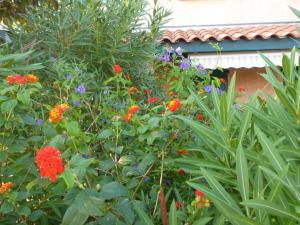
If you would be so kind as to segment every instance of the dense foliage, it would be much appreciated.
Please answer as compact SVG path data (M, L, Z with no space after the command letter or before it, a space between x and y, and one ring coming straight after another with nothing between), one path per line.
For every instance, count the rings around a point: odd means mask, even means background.
M217 225L244 225L299 224L300 130L300 69L295 66L297 49L293 49L291 57L283 56L283 66L281 71L262 55L268 65L264 76L275 89L276 98L260 92L250 97L243 87L235 94L235 75L226 92L220 89L227 81L213 77L213 73L200 65L193 65L181 48L174 49L167 47L155 55L160 27L167 13L156 4L149 23L148 32L142 32L139 18L145 14L144 1L92 1L62 1L64 6L55 11L41 6L38 11L28 12L28 22L12 30L13 43L2 45L0 51L0 224L119 225L169 224L200 225L210 224ZM237 103L240 95L249 96L249 104ZM16 48L20 53L13 53Z
M55 0L24 0L20 1L14 0L2 0L0 3L0 22L8 23L12 21L16 20L20 22L24 22L24 18L22 17L26 14L26 10L32 7L37 7L42 4L46 3L48 7L58 8L58 2Z
M113 69L113 65L117 62L123 66L127 73L129 73L135 78L135 82L145 82L151 65L154 54L159 44L159 40L160 32L158 28L167 21L166 18L170 13L163 8L155 4L152 10L145 0L93 0L78 1L78 0L62 1L57 11L46 6L42 6L37 9L33 9L26 14L26 23L20 24L16 27L10 27L14 34L18 34L14 38L15 49L23 48L39 50L39 60L43 62L48 62L54 59L62 59L70 63L83 63L87 66L87 70L95 74L94 78L96 82L102 81L112 73Z

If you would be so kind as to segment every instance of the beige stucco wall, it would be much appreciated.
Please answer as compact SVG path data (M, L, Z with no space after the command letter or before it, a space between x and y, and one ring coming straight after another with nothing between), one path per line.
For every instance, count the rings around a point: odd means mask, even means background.
M197 25L220 24L254 23L269 22L294 21L299 19L291 12L288 6L291 6L300 10L300 0L157 0L160 4L173 11L172 20L167 25L171 26L186 25ZM153 0L148 1L153 2Z
M239 92L239 88L244 86L245 90L246 94L251 95L255 93L256 91L260 90L271 95L272 96L274 96L274 91L272 87L260 74L266 73L264 68L253 68L249 69L243 68L239 68L241 69L231 69L229 70L228 79L229 84L234 73L235 71L236 73L236 83L235 90L238 94ZM243 102L247 102L248 98L244 95L245 93L242 93L238 100L239 101Z

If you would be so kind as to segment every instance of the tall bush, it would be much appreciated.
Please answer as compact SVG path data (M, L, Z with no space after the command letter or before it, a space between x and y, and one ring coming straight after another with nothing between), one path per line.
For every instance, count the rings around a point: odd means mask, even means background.
M154 53L159 44L159 27L166 21L167 17L170 13L160 6L155 4L152 10L145 0L111 0L107 1L101 0L67 0L60 3L58 10L55 10L43 5L28 12L25 17L26 23L22 24L15 29L13 33L18 35L15 40L15 44L19 47L31 47L40 51L41 56L38 60L46 62L56 58L62 58L66 61L71 62L81 62L87 65L88 70L97 74L95 79L99 81L107 77L112 72L113 66L116 62L122 66L138 82L147 78L147 72L150 68L149 66L152 61Z

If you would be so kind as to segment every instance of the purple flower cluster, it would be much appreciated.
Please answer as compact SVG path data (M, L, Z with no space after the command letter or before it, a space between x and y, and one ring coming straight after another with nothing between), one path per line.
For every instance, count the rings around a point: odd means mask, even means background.
M43 122L43 120L39 118L39 120L38 118L36 122L37 126L42 126Z
M205 92L210 93L212 92L212 85L208 85L204 87ZM221 94L221 90L218 88L214 88L216 89L216 93L219 94Z
M86 92L86 89L84 85L80 85L76 88L76 92L82 94Z
M175 48L177 49L175 50L177 54L177 55L181 56L183 53L183 51L181 47L177 47L179 48Z
M181 65L180 63L180 68L184 70L188 69L190 66L190 60L186 58L185 57L182 61Z
M74 103L75 106L80 107L81 103L80 100L76 100Z
M195 67L196 69L200 71L203 76L206 72L206 71L205 67L201 64L197 64Z
M72 75L71 74L67 74L66 77L69 82L72 78Z

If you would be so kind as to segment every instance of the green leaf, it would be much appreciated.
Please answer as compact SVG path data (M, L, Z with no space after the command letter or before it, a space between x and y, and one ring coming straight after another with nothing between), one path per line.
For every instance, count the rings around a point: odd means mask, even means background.
M143 221L144 225L154 225L154 224L149 217L141 208L135 201L133 203L133 207L136 212L141 220Z
M68 208L63 218L61 225L83 225L87 220L89 216L88 214L81 212L79 212L77 208L73 207L69 208Z
M249 185L248 166L247 161L245 156L244 151L241 145L239 145L237 150L236 167L237 176L238 186L239 191L242 197L243 201L245 201L249 199ZM246 207L247 215L249 215L249 211Z
M104 208L104 200L103 200L99 197L99 193L94 190L90 189L85 189L87 190L80 191L78 195L76 196L75 200L65 213L63 220L61 225L81 225L85 223L89 216L97 217L99 216L103 216L102 208Z
M195 221L194 221L192 225L205 225L214 218L210 217L205 217L200 219L199 219Z
M124 186L117 182L112 182L107 184L106 184L101 188L100 197L106 200L107 200L119 197L126 196L128 195L128 191L127 190Z
M0 162L3 162L7 160L8 156L7 152L1 151L0 152Z
M4 215L5 214L12 212L14 209L13 205L10 203L6 201L4 201L4 204L3 202L0 209L0 213L1 211Z
M28 216L31 214L31 211L29 207L25 206L23 206L18 212L19 215Z
M234 103L235 87L236 77L236 73L235 71L231 79L229 87L227 93L227 112L230 112L230 108L233 104Z
M30 221L36 221L41 218L44 214L45 213L41 210L37 210L33 211L30 215L29 218Z
M31 101L30 97L30 93L28 91L26 92L19 92L17 95L17 99L25 105L29 105L30 103L30 99Z
M284 208L280 206L275 204L275 203L264 200L247 200L249 201L242 202L242 204L252 208L266 210L264 211L268 212L273 215L286 218L292 219L298 221L300 221L300 217L291 212Z
M192 128L196 133L199 137L201 137L209 139L223 148L229 152L234 158L235 156L230 147L227 143L224 143L224 142L220 136L218 135L212 130L199 123L196 122L190 119L188 119L182 116L173 116L181 120L186 124Z
M72 156L72 157L70 161L70 168L73 169L84 169L88 167L88 166L94 162L94 158L89 158L87 159L83 157L80 155L76 155Z
M273 87L276 93L276 94L280 100L283 105L284 105L288 112L289 112L295 116L297 116L297 114L296 110L290 102L286 96L286 94L282 93L278 88L274 87Z
M98 136L98 139L104 139L108 138L113 134L111 130L112 129L107 129L103 130Z
M177 225L177 215L175 201L173 200L170 208L169 215L169 225Z
M2 113L6 113L11 111L15 108L17 104L17 100L13 99L6 101L1 104L1 111Z
M72 173L70 169L66 169L62 175L61 175L64 180L66 184L68 189L72 188L74 185L74 178Z
M65 141L65 138L61 135L56 135L56 136L52 138L49 144L51 146L53 146L59 148L63 146Z
M74 121L70 121L72 122L68 122L66 125L66 128L69 135L72 136L76 136L74 137L80 136L81 132L80 127L78 123L79 122Z
M260 129L256 126L254 128L260 143L261 143L262 146L265 154L270 161L277 172L279 173L284 169L284 165L286 164L280 155L278 151L273 145L272 143Z
M216 200L214 203L217 209L230 221L234 224L237 225L263 225L259 223L258 223L253 220L252 220L241 214L239 214L231 208L224 204Z
M161 119L158 117L151 117L148 122L150 129L151 129L155 128L159 126L159 123Z
M207 188L202 188L205 186L197 184L196 183L188 182L187 183L194 188L197 189L201 190L204 193L209 197L214 200L215 199L221 202L234 210L238 213L240 214L242 213L236 202L234 200L223 187L208 171L203 168L201 168L201 171L203 175L207 181L211 188L211 190Z

